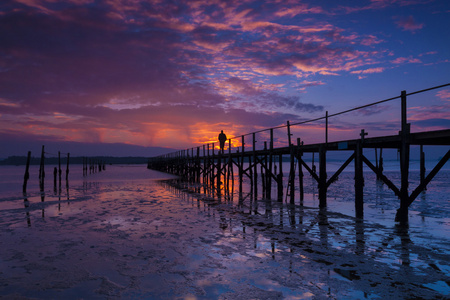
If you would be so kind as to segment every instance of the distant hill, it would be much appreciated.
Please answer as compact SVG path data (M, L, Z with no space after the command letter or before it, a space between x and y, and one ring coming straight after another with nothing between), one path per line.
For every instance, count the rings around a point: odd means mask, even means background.
M40 157L42 148L44 144L47 157L57 157L58 151L62 152L61 156L65 156L67 152L74 157L90 156L117 157L152 157L177 151L176 149L159 147L148 147L117 143L91 143L69 142L44 141L30 140L2 139L0 134L0 160L12 156L26 156L29 150L32 152L32 156L36 157Z

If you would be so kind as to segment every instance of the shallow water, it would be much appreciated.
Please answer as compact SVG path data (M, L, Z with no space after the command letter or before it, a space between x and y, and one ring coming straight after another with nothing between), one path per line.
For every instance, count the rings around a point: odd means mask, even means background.
M448 209L448 173L442 172L410 211L410 228L396 226L393 219L398 201L386 187L380 186L365 173L365 220L354 219L352 196L352 172L341 175L337 185L330 188L327 210L319 210L315 187L305 175L305 207L269 201L248 194L247 183L241 196L236 189L234 194L218 198L213 191L201 188L197 185L171 180L172 176L149 170L142 166L107 166L107 171L83 177L76 165L70 172L69 190L64 182L54 190L51 178L47 177L46 190L41 193L37 184L37 169L32 170L26 201L22 195L23 167L1 167L0 186L2 193L0 200L0 296L71 299L138 298L177 299L284 299L381 299L397 299L417 297L432 299L450 296L450 247Z

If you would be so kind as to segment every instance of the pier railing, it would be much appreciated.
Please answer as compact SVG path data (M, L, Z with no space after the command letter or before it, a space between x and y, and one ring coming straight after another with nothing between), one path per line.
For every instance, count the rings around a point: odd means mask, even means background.
M234 180L233 167L237 167L239 178L239 188L241 192L243 176L247 176L250 180L252 192L257 196L258 190L258 169L260 169L263 195L266 199L271 199L272 182L277 189L277 198L280 202L283 197L283 156L289 156L290 167L286 193L286 200L293 204L295 200L295 186L296 170L298 165L298 174L301 206L303 202L303 169L311 175L318 184L320 207L326 207L327 188L335 181L340 173L353 161L355 168L355 210L358 217L363 217L363 162L376 174L377 178L387 185L400 199L400 207L397 212L397 220L406 222L408 218L408 207L421 192L448 160L450 156L450 149L426 177L425 168L421 168L421 180L419 185L410 195L408 191L408 180L410 156L410 145L420 145L422 167L425 156L423 150L423 145L450 145L450 129L411 133L411 125L407 120L407 97L450 86L450 83L409 93L403 90L399 96L386 99L332 114L326 112L325 116L303 121L286 124L228 138L228 146L225 151L216 149L217 143L206 143L201 146L191 148L149 159L148 167L154 169L182 176L206 184L215 185L219 194L224 182L225 192L229 191L230 179ZM400 100L401 109L400 116L400 131L393 135L368 138L365 129L361 129L360 138L337 141L329 141L329 119L366 108L395 100ZM383 173L382 148L391 148L398 149L400 156L401 186L397 188ZM306 144L299 137L296 142L292 139L294 127L319 122L323 122L324 142ZM353 152L335 174L328 178L326 164L326 152L340 150L349 150ZM318 153L319 172L317 172L314 164L310 167L302 157L305 152ZM363 154L363 148L381 149L374 166ZM286 135L287 141L279 141L274 138L274 130L287 130ZM265 141L263 147L256 148L257 135L268 140L269 144ZM232 151L232 140L238 140L235 154ZM251 137L251 146L246 148L246 138Z

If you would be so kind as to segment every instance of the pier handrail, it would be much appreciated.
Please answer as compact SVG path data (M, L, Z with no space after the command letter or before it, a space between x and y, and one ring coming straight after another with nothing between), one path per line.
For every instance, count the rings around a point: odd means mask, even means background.
M285 128L288 126L300 125L326 119L354 111L362 109L401 98L403 96L401 95L389 98L353 108L332 114L328 114L325 116L299 122L291 123L289 125L285 124L273 127L267 128L252 132L227 138L227 140L237 139L238 138L252 135L258 133L265 132L271 130ZM450 86L450 83L444 84L408 93L405 94L405 96L409 96L441 88L445 87ZM218 140L202 144L203 145L207 145L212 144L218 142ZM197 147L191 147L184 150L188 150ZM183 150L179 150L175 152L183 151ZM161 155L162 156L169 155L167 154Z

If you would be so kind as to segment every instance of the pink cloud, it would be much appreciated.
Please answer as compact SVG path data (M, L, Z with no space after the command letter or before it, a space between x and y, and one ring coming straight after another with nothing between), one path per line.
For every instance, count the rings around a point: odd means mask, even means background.
M361 44L365 46L371 46L379 44L384 42L386 41L377 38L376 36L372 35L367 35L361 39Z
M376 68L371 68L363 70L352 71L349 73L354 74L367 74L380 73L384 71L386 69L382 67L378 67Z
M275 16L280 17L293 17L302 14L316 13L315 14L324 12L322 8L320 7L308 7L308 5L304 4L299 4L299 5L291 7L284 7L278 11L275 12Z
M448 89L444 89L446 90L442 90L437 93L436 96L445 101L450 101L450 90Z
M396 19L399 19L394 23L396 23L398 27L405 31L410 31L413 33L414 33L418 30L423 28L424 26L424 24L417 23L413 17L414 16L411 16L407 17L396 17Z
M392 61L391 62L391 63L396 64L415 63L422 63L422 61L416 58L414 58L411 56L407 57L400 57Z

